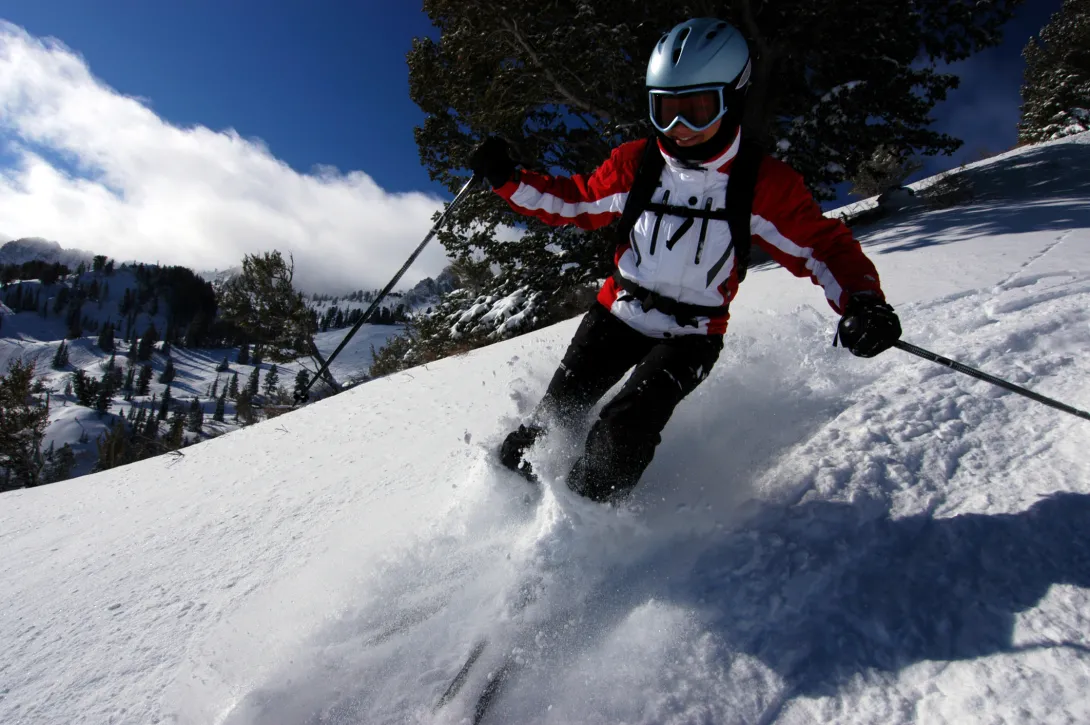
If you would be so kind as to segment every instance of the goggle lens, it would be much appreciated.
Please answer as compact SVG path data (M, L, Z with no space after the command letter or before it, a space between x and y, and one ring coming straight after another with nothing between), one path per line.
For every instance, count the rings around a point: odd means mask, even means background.
M714 88L683 92L650 91L652 121L659 130L664 132L680 121L693 130L700 131L707 129L725 113L723 105L723 95L721 89Z

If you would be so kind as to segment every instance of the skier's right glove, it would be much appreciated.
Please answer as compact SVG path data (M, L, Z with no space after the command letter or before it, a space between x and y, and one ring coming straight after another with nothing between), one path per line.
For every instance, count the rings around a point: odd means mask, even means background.
M892 346L900 337L902 332L898 317L891 306L875 296L867 294L861 294L852 297L839 324L834 346L838 341L856 356L868 358L877 355Z
M500 137L494 136L489 136L472 151L469 160L469 167L473 172L486 178L494 189L504 185L514 177L517 164L512 158L510 146L507 141Z

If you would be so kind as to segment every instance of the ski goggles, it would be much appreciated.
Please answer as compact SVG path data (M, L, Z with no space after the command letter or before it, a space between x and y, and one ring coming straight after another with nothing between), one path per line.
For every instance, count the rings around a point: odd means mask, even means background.
M680 123L695 132L705 131L722 118L727 112L723 86L718 85L680 90L654 89L649 90L650 118L655 128L660 132L665 134Z

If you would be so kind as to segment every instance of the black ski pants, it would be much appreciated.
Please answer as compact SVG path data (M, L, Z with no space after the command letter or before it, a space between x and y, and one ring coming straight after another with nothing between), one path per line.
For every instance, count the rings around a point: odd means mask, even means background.
M617 395L606 404L588 434L585 450L575 463L568 479L568 486L580 494L602 502L630 492L651 461L664 428L676 406L706 378L723 348L722 335L686 335L662 340L643 335L612 315L603 305L595 303L583 319L538 408L538 420L555 420L567 425L579 425L591 408L635 365L634 371Z

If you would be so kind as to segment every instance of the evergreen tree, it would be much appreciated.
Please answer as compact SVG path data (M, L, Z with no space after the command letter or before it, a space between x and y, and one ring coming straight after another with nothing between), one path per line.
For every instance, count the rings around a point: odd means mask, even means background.
M131 451L129 443L129 437L126 430L124 421L118 420L108 432L102 435L96 443L99 457L95 470L99 471L106 470L128 463L131 459Z
M167 362L163 371L158 379L158 382L164 384L169 384L174 380L176 372L173 363L172 358L167 358Z
M226 355L223 360L217 368L216 367L217 372L226 372L230 370L230 366L229 361Z
M255 420L252 398L249 388L246 388L241 391L236 401L236 408L235 421L245 425L252 424Z
M140 340L137 353L137 359L141 361L149 361L154 351L154 345L159 341L158 332L155 327L154 323L151 323L148 329Z
M76 463L75 456L70 444L66 443L58 450L54 452L52 443L49 451L45 457L45 463L41 479L44 484L66 480L71 477L71 472Z
M42 453L42 443L48 420L48 406L39 405L33 394L35 367L34 362L26 362L16 357L9 364L6 374L0 377L0 466L10 472L14 486L34 486L40 484L42 469L45 463ZM0 481L0 490L5 487Z
M279 374L277 365L273 364L267 372L264 383L264 388L266 396L271 397L276 393L279 383Z
M251 398L257 395L259 391L259 379L260 369L255 366L247 382L247 390Z
M301 397L309 381L309 376L307 370L301 369L296 375L294 387L294 395L296 399Z
M106 414L112 405L112 399L109 381L105 373L97 386L94 404L95 410L101 415Z
M240 346L237 358L238 364L243 365L249 364L250 360L249 345L248 343L244 343Z
M285 261L279 250L258 255L245 255L242 265L242 272L224 283L221 291L220 312L225 322L238 328L250 340L261 343L272 360L281 362L312 353L317 324L301 293L297 292L292 285L294 266L293 261Z
M170 419L170 427L168 432L166 441L169 449L174 450L181 448L184 442L184 431L186 423L186 417L180 411L176 411Z
M67 343L63 340L62 340L52 360L52 367L55 369L60 370L69 365L69 353Z
M108 320L101 330L97 340L97 344L100 349L107 352L112 352L114 349L114 325Z
M1063 137L1090 130L1090 0L1064 0L1061 10L1054 14L1038 35L1030 40L1023 52L1026 64L1022 89L1022 113L1019 125L1019 143L1032 143Z
M133 338L126 356L129 361L133 362L137 361L138 357L138 345L137 340Z
M202 431L204 418L203 407L197 398L193 398L189 408L187 419L187 427L189 431L198 434Z
M136 394L140 396L147 396L150 391L150 384L153 374L153 370L151 364L146 364L141 367L136 388Z
M69 339L77 339L83 336L83 324L82 305L77 297L69 305L66 315L66 322L67 328L66 337Z
M252 354L250 364L256 367L260 367L264 361L264 346L260 344L255 344Z
M160 404L158 415L158 420L166 420L170 412L171 394L171 389L169 384L164 391L164 394Z
M218 396L219 392L219 386L220 380L218 375L211 388L210 392L209 397L214 398Z
M213 416L213 420L217 422L224 422L227 391L226 386L217 399Z
M135 389L134 387L135 383L134 381L135 367L129 366L127 371L122 390L126 393L126 399L131 399L131 395L133 394Z
M236 371L232 376L229 383L228 392L229 397L233 400L237 400L239 393L238 373Z
M159 420L157 416L152 414L148 414L144 422L142 433L145 438L149 441L154 441L158 437L159 427Z

